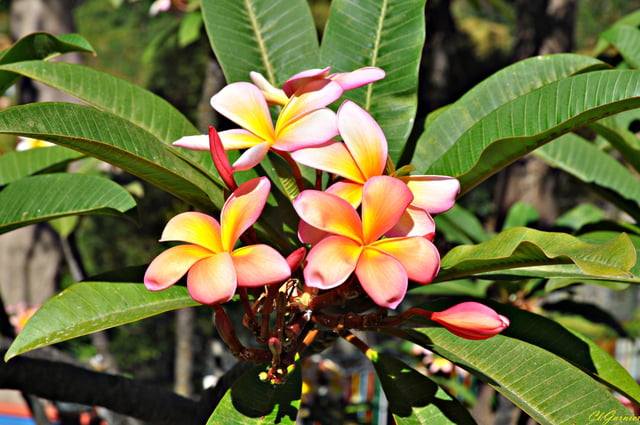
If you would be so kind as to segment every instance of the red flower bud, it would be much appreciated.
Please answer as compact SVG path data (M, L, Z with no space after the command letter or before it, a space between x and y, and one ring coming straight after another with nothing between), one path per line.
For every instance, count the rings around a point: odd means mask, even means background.
M305 247L301 247L290 253L286 260L290 268L293 274L301 265L306 255L307 251Z
M499 314L492 309L482 304L474 302L464 302L440 312L432 312L430 319L438 323L448 330L452 333L463 338L474 340L481 340L489 338L499 333L509 326L509 319Z

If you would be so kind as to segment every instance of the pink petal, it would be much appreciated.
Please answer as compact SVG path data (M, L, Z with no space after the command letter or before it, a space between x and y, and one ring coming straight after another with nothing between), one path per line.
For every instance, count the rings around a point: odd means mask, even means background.
M288 80L284 83L283 88L284 93L289 97L293 95L299 88L310 81L314 79L322 79L326 78L330 70L330 67L327 67L323 69L314 69L306 70L294 75Z
M265 142L263 139L246 130L240 129L233 129L231 130L226 130L218 133L225 150L246 149Z
M420 236L432 240L435 235L435 223L432 217L424 209L414 207L412 203L407 208L396 225L384 234L389 237Z
M437 214L448 210L454 205L456 198L460 190L460 185L458 180L452 177L431 175L419 175L415 176L401 177L402 180L406 182L414 195L414 205L424 209L431 214Z
M408 285L408 280L406 272L401 263L392 256L372 248L365 248L360 257L355 271L359 281L364 290L374 302L380 306L395 309L403 299L406 293Z
M307 223L303 220L300 220L298 228L298 238L302 243L307 244L315 245L323 239L332 234L316 228Z
M343 91L339 84L326 80L313 80L306 84L292 96L282 110L278 118L276 125L276 132L287 126L304 115L327 106L336 100L342 95Z
M362 194L363 184L346 180L344 181L340 181L332 185L326 189L326 192L333 194L345 200L350 203L353 207L357 209L360 205L362 200Z
M501 332L509 326L509 319L504 316L500 315L492 309L482 304L474 302L463 302L443 311L432 313L431 320L437 322L456 335L465 338L475 340L487 339Z
M160 254L151 262L146 271L144 277L144 283L147 289L153 291L158 291L166 289L174 284L197 262L202 259L213 255L210 251L198 246L192 245L180 245L168 249Z
M364 67L351 72L332 74L329 78L341 85L341 86L345 91L357 88L362 86L379 80L385 77L385 73L382 69L375 67Z
M355 182L364 183L365 179L352 156L344 143L338 142L334 142L320 147L297 150L291 154L296 161L304 165L344 177Z
M272 122L267 103L262 93L259 88L252 84L243 82L237 82L226 86L211 98L211 106L218 112L237 124L253 133L264 140L269 140L273 137L274 131Z
M370 244L378 239L397 224L413 197L407 186L401 181L393 177L387 176L378 176L370 178L363 186L362 212L362 225L365 244Z
M345 282L354 270L363 247L361 245L350 239L339 236L329 236L321 241L311 249L307 257L307 263L303 271L306 285L322 289L328 289L336 287Z
M298 149L307 148L324 144L337 135L338 131L335 113L329 109L324 108L309 113L290 123L287 126L277 130L275 140L272 147L284 151L294 151Z
M196 212L186 212L177 215L170 220L165 227L160 240L161 242L174 241L178 241L185 242L201 246L215 253L222 251L220 228L218 221L212 217L202 213Z
M330 233L347 237L357 241L362 241L362 226L360 218L354 208L346 201L334 195L319 191L313 190L305 190L294 200L293 204L294 208L303 221L320 230Z
M289 278L291 274L291 270L285 258L270 246L261 244L242 247L236 250L231 254L234 263L238 281L238 286L245 287L258 287L282 282Z
M172 145L197 151L209 151L209 139L208 135L195 135L193 136L185 136L172 143Z
M387 141L380 127L374 119L363 109L353 102L349 101L345 101L339 109L337 114L338 126L341 135L348 149L356 162L364 177L367 178L383 174L387 159Z
M251 71L250 73L250 77L253 82L262 92L268 104L275 105L284 105L288 101L288 97L282 89L279 89L270 84L264 77L263 75L257 72Z
M402 265L406 271L408 278L420 284L426 284L431 282L437 274L440 266L440 257L437 248L429 241L422 237L407 237L405 238L389 238L378 241L371 245L377 249L385 252L397 259Z
M265 177L255 178L244 183L229 196L222 209L221 214L221 234L222 246L225 251L231 252L237 240L259 217L263 209L269 194L270 188L270 181Z
M246 150L234 163L232 167L233 172L237 171L241 171L248 170L254 167L260 163L266 156L270 148L270 144L267 142L263 142L252 147Z
M232 259L229 253L224 252L202 260L196 263L189 271L187 278L187 287L191 297L195 300L206 305L213 305L228 301L233 297L236 289L236 275Z

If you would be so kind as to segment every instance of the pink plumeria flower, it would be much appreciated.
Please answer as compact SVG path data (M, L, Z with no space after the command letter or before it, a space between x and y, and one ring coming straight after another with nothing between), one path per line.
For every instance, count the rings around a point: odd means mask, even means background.
M364 67L351 72L329 74L330 66L323 69L312 69L303 71L293 76L284 84L282 89L279 89L270 84L263 75L257 72L251 72L250 77L254 84L261 89L269 104L276 105L285 105L288 99L292 96L302 87L309 82L319 80L330 80L339 84L344 91L354 89L379 80L385 77L385 73L382 69L375 67Z
M382 130L375 120L363 109L351 101L345 101L338 110L337 116L338 128L345 143L335 142L320 147L298 150L291 155L298 162L311 167L341 176L345 179L329 187L326 191L345 199L356 208L361 202L363 185L368 179L384 174L388 154L386 138ZM414 198L399 222L387 235L392 236L433 236L435 226L431 215L446 211L453 206L460 187L458 180L451 177L432 175L416 175L399 177L409 188L413 194ZM313 239L314 231L304 230Z
M211 104L214 109L243 128L223 131L219 135L225 150L247 149L232 166L233 172L251 169L264 158L269 150L285 152L324 144L338 134L335 113L326 107L341 96L343 91L339 84L326 80L317 80L307 84L288 99L279 115L275 127L272 121L267 101L259 88L251 83L239 82L227 85L211 99ZM187 136L172 144L195 150L209 150L209 142L207 136Z
M170 220L165 228L160 241L179 241L188 243L170 248L162 253L151 262L144 276L144 283L148 290L157 291L165 289L173 285L186 273L188 291L193 299L203 304L213 305L230 300L235 293L237 287L257 287L281 282L290 277L290 268L286 260L272 247L262 244L257 244L235 248L236 243L242 234L257 220L263 209L270 191L270 182L265 176L247 181L233 192L222 207L220 223L212 217L198 212L188 212L180 214Z
M439 253L433 244L422 236L379 239L396 224L413 198L406 184L395 178L387 176L374 176L364 184L361 213L362 219L351 204L334 194L313 190L303 191L294 201L294 207L301 219L318 229L330 234L312 247L308 254L304 274L305 282L308 286L323 289L331 289L345 282L351 274L355 273L363 289L375 303L383 307L394 308L402 301L406 292L409 279L422 284L430 283L438 272L440 262Z
M463 338L473 340L481 340L489 338L501 332L508 327L510 323L508 318L499 314L489 307L476 302L463 302L440 312L432 312L430 319L438 323L452 333Z

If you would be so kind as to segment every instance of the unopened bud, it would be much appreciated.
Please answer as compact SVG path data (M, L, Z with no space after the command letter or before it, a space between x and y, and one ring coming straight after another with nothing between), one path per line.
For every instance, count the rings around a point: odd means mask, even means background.
M482 304L474 302L464 302L440 312L432 312L430 319L438 323L448 330L452 333L463 338L474 340L481 340L489 338L499 333L509 326L509 319L499 314L492 309Z

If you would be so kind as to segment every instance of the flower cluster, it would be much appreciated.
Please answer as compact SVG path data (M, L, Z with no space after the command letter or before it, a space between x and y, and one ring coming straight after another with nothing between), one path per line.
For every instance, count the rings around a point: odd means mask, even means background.
M222 312L219 305L239 293L247 311L246 322L264 342L269 341L270 352L281 354L284 330L294 327L291 319L303 313L305 319L325 324L340 321L321 312L322 296L343 304L351 289L365 296L379 307L395 309L405 297L409 282L428 285L438 273L441 258L433 243L435 226L432 215L446 211L453 206L460 187L456 178L428 175L408 175L405 168L396 171L388 156L385 134L371 115L351 100L344 100L335 113L330 107L346 91L372 83L384 77L382 69L370 67L347 73L330 74L329 68L304 71L290 78L280 89L273 86L259 73L251 73L251 82L237 82L228 85L211 98L211 107L240 127L220 132L211 129L209 135L189 136L174 142L175 146L211 152L215 166L231 193L222 209L220 221L198 212L187 212L174 217L166 226L161 241L177 241L186 243L168 249L151 263L145 276L145 284L149 290L162 290L174 284L186 274L188 290L193 298ZM252 228L264 209L271 188L267 177L256 178L238 186L234 174L257 167L270 151L289 162L300 192L291 203L299 218L298 239L304 246L285 258L272 247L259 243ZM434 313L433 320L460 336L473 338L495 335L509 323L500 319L499 325L476 332L473 323L455 318L453 325L447 320L451 315ZM264 310L282 315L275 330L267 330L257 324L256 313ZM315 169L318 177L313 188L302 179L299 164ZM359 320L349 319L350 325L363 327L372 316L360 316ZM232 165L226 154L231 150L243 151ZM489 311L473 309L475 321ZM239 345L230 330L226 341L232 345ZM279 112L273 121L271 108L275 106Z

